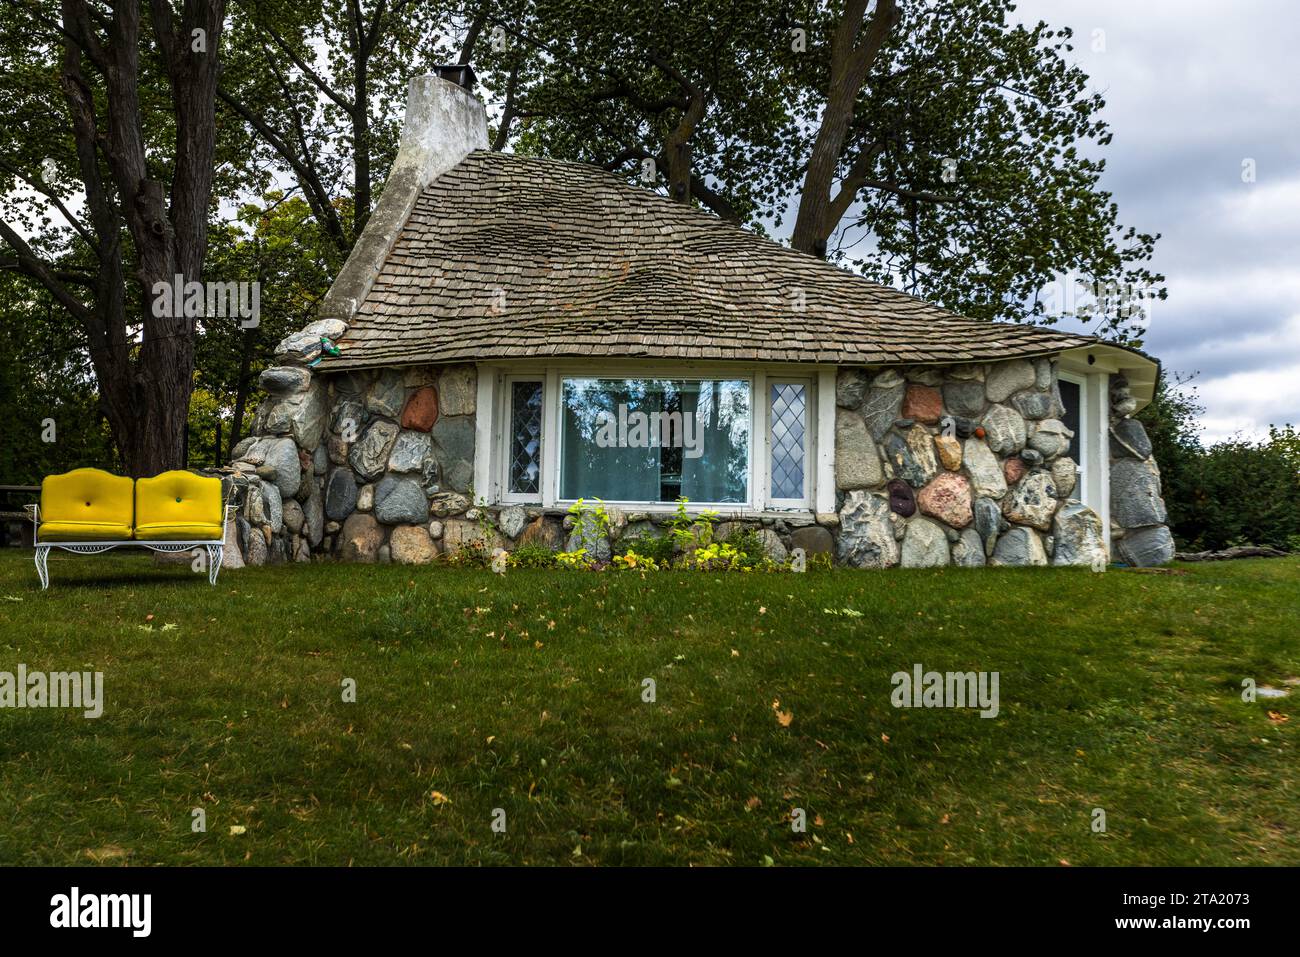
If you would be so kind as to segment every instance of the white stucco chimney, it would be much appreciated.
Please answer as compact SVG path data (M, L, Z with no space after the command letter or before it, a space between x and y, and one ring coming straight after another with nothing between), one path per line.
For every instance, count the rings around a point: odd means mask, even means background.
M409 84L405 118L399 149L381 195L351 253L322 302L318 315L323 319L338 319L348 324L368 292L421 193L436 178L451 169L474 150L488 148L487 114L484 105L465 87L473 85L473 73L466 64L442 69L444 75L455 77L465 85L434 75L414 77Z

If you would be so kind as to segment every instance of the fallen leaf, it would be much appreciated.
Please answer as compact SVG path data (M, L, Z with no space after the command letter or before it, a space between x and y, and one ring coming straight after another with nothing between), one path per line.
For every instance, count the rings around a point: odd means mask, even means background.
M237 836L245 834L248 829L242 825L231 825L229 830L230 836Z
M771 706L780 727L789 727L793 719L793 711L781 711L779 699L774 699Z
M435 806L439 806L451 803L451 799L441 792L436 790L431 792L430 798Z

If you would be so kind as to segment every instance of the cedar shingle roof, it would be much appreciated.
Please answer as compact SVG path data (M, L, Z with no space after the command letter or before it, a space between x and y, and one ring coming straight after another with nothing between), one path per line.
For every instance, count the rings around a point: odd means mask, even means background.
M1047 354L1096 341L1040 327L968 319L780 245L586 165L477 150L425 189L340 344L343 356L325 360L321 370L489 359L590 356L846 363L948 363ZM801 291L805 309L794 308Z

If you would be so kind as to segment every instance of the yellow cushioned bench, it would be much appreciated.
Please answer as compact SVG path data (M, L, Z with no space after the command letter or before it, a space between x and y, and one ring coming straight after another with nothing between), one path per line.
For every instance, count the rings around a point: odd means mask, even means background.
M48 588L48 554L51 547L84 554L95 554L129 544L164 552L180 552L203 546L207 551L210 584L216 583L224 550L225 513L229 507L223 505L220 479L178 470L135 481L91 467L44 478L39 506L28 506L36 527L36 564L43 588Z
M41 517L36 540L42 542L124 541L132 538L134 484L130 478L116 476L98 469L82 468L61 475L47 476L42 483L40 510Z
M141 478L135 482L135 539L142 541L201 541L220 540L224 537L223 508L220 479L202 477L186 471L170 471L151 478Z

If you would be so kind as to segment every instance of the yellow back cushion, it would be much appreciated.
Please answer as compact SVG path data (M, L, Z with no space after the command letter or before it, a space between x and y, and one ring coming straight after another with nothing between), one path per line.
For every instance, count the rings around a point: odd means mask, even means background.
M117 476L96 468L83 468L59 475L48 476L42 481L41 502L41 522L61 522L133 525L133 482L129 477Z
M220 478L199 476L190 472L177 470L166 472L154 477L138 479L135 483L135 522L137 527L151 525L222 524L223 516Z

